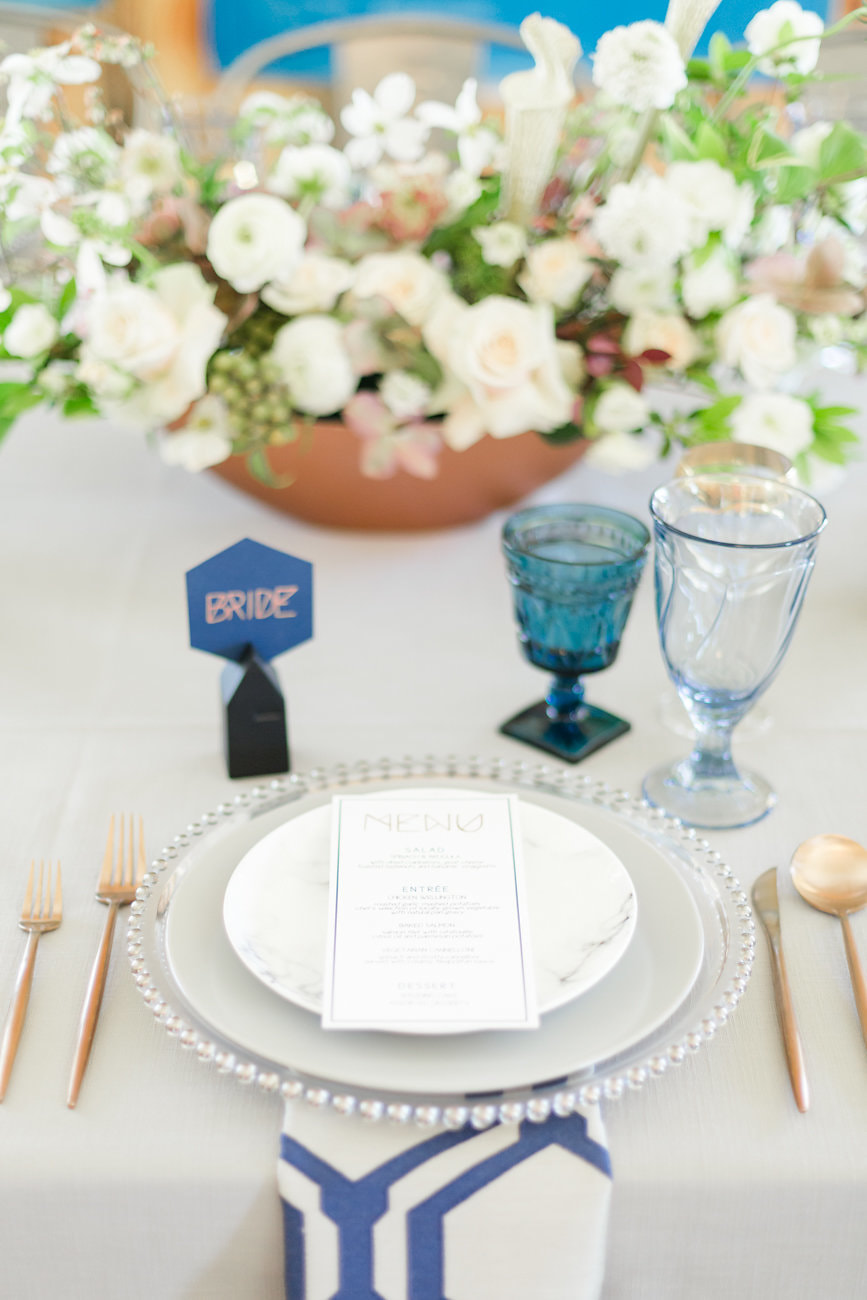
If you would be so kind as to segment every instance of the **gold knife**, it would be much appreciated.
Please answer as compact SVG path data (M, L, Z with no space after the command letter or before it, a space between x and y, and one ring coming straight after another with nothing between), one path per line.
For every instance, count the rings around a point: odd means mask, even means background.
M757 879L752 890L752 902L766 932L771 954L775 997L780 1019L790 1078L795 1098L800 1112L807 1112L809 1105L809 1091L801 1043L796 1023L781 941L776 868L771 868Z

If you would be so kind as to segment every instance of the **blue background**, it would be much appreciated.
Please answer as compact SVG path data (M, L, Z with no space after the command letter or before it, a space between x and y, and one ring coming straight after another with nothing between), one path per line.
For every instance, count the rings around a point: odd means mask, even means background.
M585 54L592 53L601 34L614 26L648 18L663 20L668 0L620 0L614 5L564 3L560 0L537 4L530 0L500 0L500 4L481 0L440 0L436 3L378 0L245 0L211 0L205 7L206 37L214 63L221 69L256 42L285 30L365 14L433 12L476 21L494 21L518 26L525 15L537 10L566 24L580 38ZM768 7L773 0L723 0L708 26L708 35L720 29L735 43L742 42L745 27L757 10ZM300 79L326 79L329 68L327 51L321 50L300 54L274 67ZM487 76L496 79L525 63L518 53L504 49L493 49ZM823 0L802 0L802 5L827 17L828 4ZM706 38L699 47L699 52L706 48Z

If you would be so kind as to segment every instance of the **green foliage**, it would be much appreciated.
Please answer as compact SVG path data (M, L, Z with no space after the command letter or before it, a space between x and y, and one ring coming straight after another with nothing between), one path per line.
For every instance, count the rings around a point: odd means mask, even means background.
M495 219L500 197L499 177L487 179L483 193L453 224L436 230L429 237L422 250L426 257L438 252L447 254L451 260L450 280L455 291L467 300L473 302L494 294L511 294L514 289L514 279L510 269L491 265L485 262L480 244L472 232L478 227L488 225Z
M21 414L43 401L43 394L31 384L27 382L6 381L0 383L0 440L4 437Z

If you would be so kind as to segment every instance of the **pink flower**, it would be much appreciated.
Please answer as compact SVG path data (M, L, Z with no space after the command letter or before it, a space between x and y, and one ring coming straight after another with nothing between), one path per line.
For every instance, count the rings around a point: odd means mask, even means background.
M430 479L436 477L438 470L438 456L442 447L441 437L428 421L414 420L400 425L377 394L371 392L363 392L354 394L343 410L343 422L362 439L361 464L362 473L368 477L382 479L391 477L400 469L419 478Z

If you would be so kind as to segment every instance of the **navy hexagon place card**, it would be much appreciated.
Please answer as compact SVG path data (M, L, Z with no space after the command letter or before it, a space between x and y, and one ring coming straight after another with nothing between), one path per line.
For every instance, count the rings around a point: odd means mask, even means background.
M290 769L284 697L270 660L312 637L312 565L307 561L245 538L188 571L186 576L191 646L229 660L221 675L224 748L230 778L276 774Z

